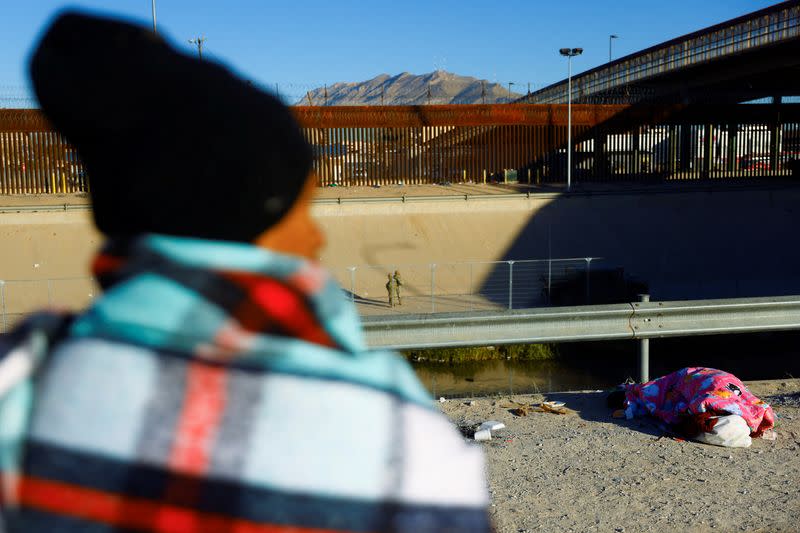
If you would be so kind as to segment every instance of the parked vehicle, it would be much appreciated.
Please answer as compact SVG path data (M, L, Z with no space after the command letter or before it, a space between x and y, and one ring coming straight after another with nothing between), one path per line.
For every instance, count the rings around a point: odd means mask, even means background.
M748 154L738 158L738 167L742 170L771 170L771 163L769 155L759 154Z

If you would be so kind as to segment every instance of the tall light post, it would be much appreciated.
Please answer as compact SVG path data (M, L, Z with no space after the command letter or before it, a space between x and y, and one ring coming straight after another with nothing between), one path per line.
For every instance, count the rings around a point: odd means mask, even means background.
M156 7L155 0L151 0L152 9L153 29L154 33L157 33L156 22Z
M612 43L614 39L618 39L620 37L619 36L615 34L611 34L610 36L609 34L609 62L613 61L612 60Z
M512 102L512 98L511 87L516 84L513 82L508 82L508 103L510 103Z
M571 61L572 57L582 54L583 50L582 48L561 48L559 51L560 54L568 58L568 136L567 159L567 192L571 189L572 152L571 129Z

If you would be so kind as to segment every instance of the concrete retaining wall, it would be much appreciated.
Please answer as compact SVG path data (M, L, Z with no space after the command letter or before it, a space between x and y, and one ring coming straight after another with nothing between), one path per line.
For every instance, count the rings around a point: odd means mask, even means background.
M681 299L791 294L800 292L800 256L795 236L800 218L800 188L778 187L682 192L671 191L628 194L624 193L537 197L509 199L354 205L350 204L318 206L317 211L332 243L322 260L331 267L359 264L387 265L476 260L512 260L575 257L604 257L592 265L592 269L624 269L624 274L647 284L654 299ZM496 277L497 272L482 273ZM383 287L375 281L371 286Z
M556 194L498 199L443 200L328 204L316 204L313 211L328 235L328 246L321 258L347 289L352 275L346 267L357 265L357 295L385 297L383 287L388 269L401 269L410 293L426 294L430 289L430 263L437 262L436 290L449 295L471 286L479 288L498 276L494 266L443 266L454 262L559 258L564 257L604 257L592 269L624 269L624 273L647 284L654 300L771 295L800 293L800 256L795 235L800 217L800 187L726 189L698 192L599 193L564 196ZM40 280L85 277L90 259L102 240L92 227L88 211L0 213L0 280ZM49 300L64 305L82 305L97 292L89 282L68 281L6 284L8 312L24 312ZM380 265L372 270L363 265Z

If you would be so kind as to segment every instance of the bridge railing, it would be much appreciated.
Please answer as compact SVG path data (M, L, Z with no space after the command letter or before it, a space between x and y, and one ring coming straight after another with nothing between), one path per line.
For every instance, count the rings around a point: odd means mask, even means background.
M535 185L560 184L566 182L567 148L567 111L564 105L507 104L482 106L294 107L294 111L316 153L314 168L321 186L379 186L399 184L519 182ZM663 106L575 105L572 114L574 149L573 184L582 181L643 181L790 175L792 161L800 158L800 104L734 106ZM35 110L0 110L0 194L54 194L89 191L86 172L75 152Z
M729 25L721 24L713 28L670 41L573 77L573 102L588 101L592 95L603 93L668 72L705 63L723 56L738 53L800 37L800 6L795 3L783 3L790 5L777 6L731 21ZM567 82L561 81L523 98L527 103L542 104L563 103L567 101Z

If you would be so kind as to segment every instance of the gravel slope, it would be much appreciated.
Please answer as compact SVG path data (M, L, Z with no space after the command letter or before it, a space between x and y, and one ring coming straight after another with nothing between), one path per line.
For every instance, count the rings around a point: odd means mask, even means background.
M471 406L467 400L449 400L440 407L464 431L485 420L500 420L507 425L490 441L479 444L485 448L492 501L491 513L498 532L555 531L596 532L695 531L800 532L800 378L747 383L752 392L773 405L776 413L777 441L756 439L748 449L733 449L677 440L665 435L648 420L615 420L605 406L605 394L596 391L474 399ZM531 412L526 416L515 416L508 407L514 401L529 405L546 400L562 400L575 412L565 415Z

